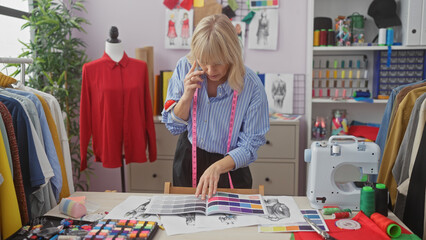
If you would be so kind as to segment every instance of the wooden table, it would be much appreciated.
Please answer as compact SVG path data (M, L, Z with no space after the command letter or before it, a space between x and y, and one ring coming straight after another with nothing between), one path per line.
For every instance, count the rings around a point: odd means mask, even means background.
M270 240L278 239L282 240L286 239L290 239L291 235L290 233L258 233L258 226L252 226L250 227L245 227L233 228L216 231L200 232L196 233L168 236L165 231L159 230L153 240L168 239L180 239L185 240L198 239L206 240L210 239L215 240L222 238L229 239L255 239ZM73 197L86 196L86 201L98 204L99 208L96 212L109 212L117 205L130 196L150 196L154 194L142 193L137 193L91 192L76 192L70 196ZM307 197L295 196L294 198L297 204L300 209L307 209L311 208ZM69 218L69 216L61 214L58 206L57 206L44 215L55 216L65 218ZM389 218L395 221L408 229L392 212L389 212ZM324 216L325 219L330 218L329 216Z

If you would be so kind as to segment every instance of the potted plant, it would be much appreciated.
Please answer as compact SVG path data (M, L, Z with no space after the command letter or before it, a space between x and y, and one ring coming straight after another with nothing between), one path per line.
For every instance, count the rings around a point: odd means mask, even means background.
M29 78L28 85L33 88L38 89L51 94L56 97L61 107L62 111L66 113L65 125L67 129L76 190L88 190L89 186L90 176L94 170L89 166L87 170L83 172L87 177L83 181L80 171L79 134L79 110L81 82L81 73L83 64L87 62L87 56L85 52L85 43L80 39L74 36L77 30L84 32L82 24L88 24L87 20L74 14L85 10L82 0L70 0L66 1L48 0L35 0L29 17L23 16L27 21L22 27L22 29L31 28L33 38L30 43L22 43L24 46L24 51L19 57L31 57L35 62L29 65L27 70Z

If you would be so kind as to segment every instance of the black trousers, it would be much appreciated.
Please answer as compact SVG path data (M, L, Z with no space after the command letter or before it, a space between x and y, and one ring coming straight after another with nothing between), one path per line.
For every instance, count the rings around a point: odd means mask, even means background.
M188 139L188 132L186 131L180 135L177 144L173 164L173 185L175 186L192 187L192 145ZM200 178L206 169L215 162L225 157L224 155L216 153L211 153L197 147L197 185ZM248 166L230 172L234 188L252 188L252 177ZM230 188L228 173L223 173L220 177L218 184L218 188Z

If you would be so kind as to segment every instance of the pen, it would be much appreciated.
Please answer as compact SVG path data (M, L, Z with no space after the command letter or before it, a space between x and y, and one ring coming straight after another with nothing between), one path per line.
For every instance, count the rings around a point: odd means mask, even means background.
M159 224L158 225L160 229L165 230L164 226L161 224L163 223ZM156 214L156 215L161 222L161 219L159 215L160 214Z
M331 236L325 231L320 228L319 227L318 225L313 222L313 221L308 218L309 217L304 216L304 218L306 221L315 231L316 232L326 240L338 240L336 239Z

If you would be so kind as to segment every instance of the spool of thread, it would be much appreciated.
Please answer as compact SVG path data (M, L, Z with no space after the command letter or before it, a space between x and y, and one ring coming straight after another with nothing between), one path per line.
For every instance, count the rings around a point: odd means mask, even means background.
M326 46L327 44L327 33L326 29L321 29L320 34L319 41L319 45L322 46Z
M74 218L80 218L85 215L86 215L87 211L86 207L83 204L70 199L63 198L60 203L59 206L60 212L66 215L70 216Z
M373 213L370 218L381 230L388 234L388 236L392 238L396 238L400 236L401 234L401 227L395 222L388 218L384 216L379 213Z
M335 33L333 29L328 29L327 40L327 45L330 46L334 46L335 44Z
M391 46L393 45L394 37L394 32L393 28L387 28L386 35L386 44L387 46Z
M368 90L364 92L365 91L358 90L353 93L353 97L364 97L369 98L371 95L369 91Z
M338 208L324 208L322 211L323 214L326 215L331 215L335 213L340 211L340 209Z
M319 46L320 38L320 30L315 30L314 33L314 42L313 46Z
M326 78L329 79L330 77L330 70L326 70Z
M336 79L337 79L337 70L334 70L333 73L333 78Z
M350 217L350 213L348 212L336 212L332 214L332 218L335 219L339 219L348 218Z
M342 212L346 212L351 213L351 210L349 209L341 209L337 207L324 207L322 210L323 214L326 215L331 215L335 213Z
M361 189L360 202L360 210L363 211L366 216L370 217L375 211L375 195L373 187L365 186Z
M385 46L386 44L386 39L387 29L385 28L381 28L379 29L378 44L380 46Z
M387 189L385 184L383 184L377 183L375 187L375 211L385 216L388 216L388 206L387 208L388 202L388 189Z

